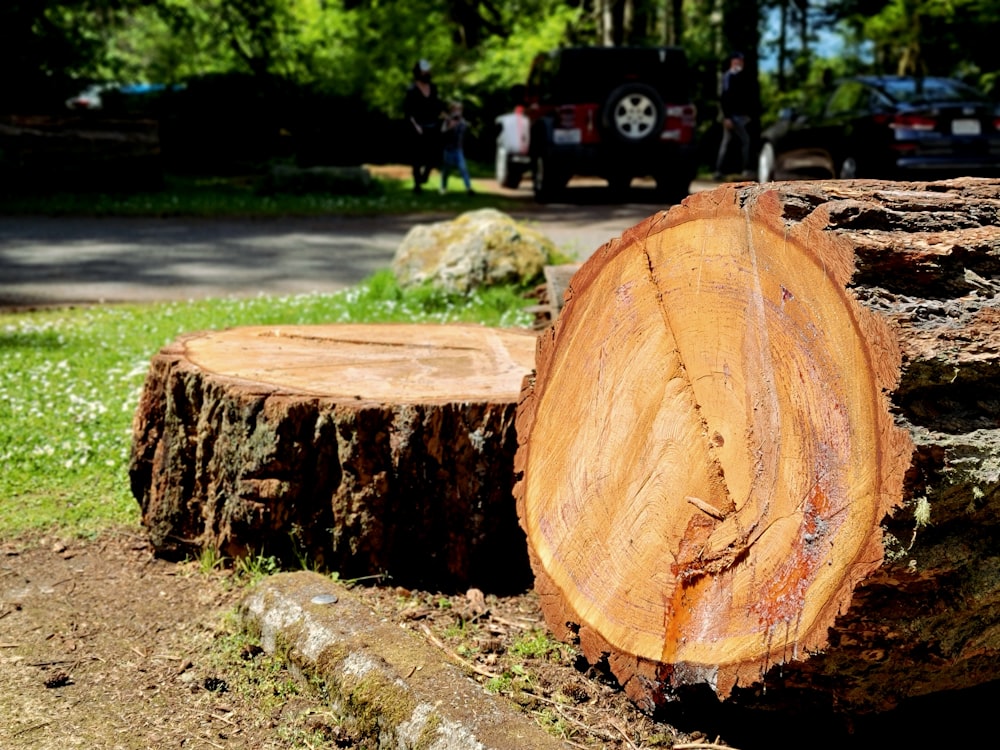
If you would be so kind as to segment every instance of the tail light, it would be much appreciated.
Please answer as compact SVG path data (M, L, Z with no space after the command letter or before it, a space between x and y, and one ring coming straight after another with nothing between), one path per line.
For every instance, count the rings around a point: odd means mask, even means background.
M682 144L693 142L697 111L695 106L691 104L683 105L668 105L665 109L665 117L660 137L661 141L675 141Z
M696 123L697 108L692 104L684 105L671 105L666 108L666 118L676 118L681 120L681 125L687 127L694 127Z
M910 114L897 114L889 124L889 127L895 130L931 131L936 129L937 125L937 121L932 117L926 115Z

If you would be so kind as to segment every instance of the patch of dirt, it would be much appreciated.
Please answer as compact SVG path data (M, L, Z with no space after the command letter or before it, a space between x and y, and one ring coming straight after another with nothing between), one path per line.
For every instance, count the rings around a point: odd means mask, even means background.
M36 537L0 540L0 748L229 748L233 749L336 748L359 750L369 746L334 718L319 692L296 680L239 634L232 612L245 591L234 572L201 570L197 562L173 563L156 558L141 529L118 528L89 541ZM422 635L441 650L443 659L452 659L565 739L569 747L618 750L674 746L677 742L706 748L718 742L699 733L685 735L640 713L604 676L579 669L572 649L547 640L534 593L511 597L446 596L379 586L358 586L353 589L377 611Z
M0 748L129 748L174 747L291 748L277 736L284 719L259 713L240 695L227 689L227 675L213 667L212 647L226 632L225 617L242 595L219 574L201 575L193 565L178 565L156 559L142 533L119 529L88 542L42 538L5 540L0 547Z

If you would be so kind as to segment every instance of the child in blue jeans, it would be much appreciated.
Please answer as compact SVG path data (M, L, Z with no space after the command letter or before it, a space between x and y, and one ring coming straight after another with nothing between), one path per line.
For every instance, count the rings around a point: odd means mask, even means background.
M465 134L468 128L468 123L464 120L462 103L453 100L449 106L449 110L442 127L443 155L441 173L441 186L440 191L443 195L447 190L447 184L450 172L455 168L461 176L468 194L474 194L464 154L463 145Z

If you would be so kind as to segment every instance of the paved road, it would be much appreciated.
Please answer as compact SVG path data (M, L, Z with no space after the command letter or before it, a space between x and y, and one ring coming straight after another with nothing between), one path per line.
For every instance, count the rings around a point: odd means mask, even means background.
M415 224L449 217L420 215L410 217L285 219L243 221L190 219L0 218L0 307L10 307L97 302L143 301L266 293L281 294L335 291L357 283L375 271L388 266L407 231ZM584 259L604 243L663 207L634 189L638 201L613 205L599 202L600 191L588 195L585 187L579 194L582 202L538 207L526 202L526 210L512 215L544 232L566 253Z

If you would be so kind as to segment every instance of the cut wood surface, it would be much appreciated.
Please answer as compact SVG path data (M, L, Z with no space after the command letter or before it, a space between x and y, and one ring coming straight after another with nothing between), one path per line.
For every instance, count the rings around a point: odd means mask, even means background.
M389 574L399 583L445 586L526 583L529 571L511 494L516 402L523 379L533 365L536 336L531 332L466 325L371 325L249 327L188 334L154 356L134 421L130 475L153 545L164 554L195 554L210 548L230 557L257 554L304 557L349 576Z
M708 686L720 697L754 704L795 700L858 711L885 710L910 697L989 682L1000 650L1000 544L996 542L1000 407L997 293L1000 289L1000 181L970 179L937 183L829 182L723 186L651 217L597 251L573 277L560 318L540 338L535 377L527 382L518 408L517 500L547 621L560 638L578 639L586 657L595 664L606 659L632 698L648 709L675 698L687 687Z

